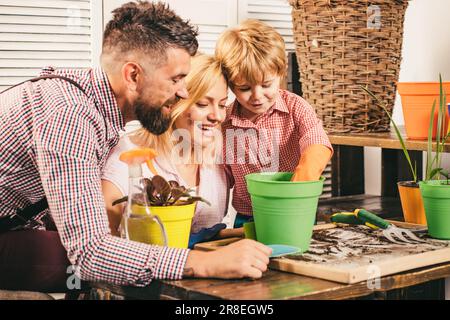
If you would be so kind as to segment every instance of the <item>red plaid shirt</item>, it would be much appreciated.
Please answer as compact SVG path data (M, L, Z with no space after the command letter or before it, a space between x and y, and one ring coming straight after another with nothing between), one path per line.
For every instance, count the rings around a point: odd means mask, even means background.
M234 188L232 205L239 214L252 215L251 199L246 187L245 176L250 173L261 172L293 172L299 163L301 153L308 147L315 144L325 145L332 150L331 144L322 126L322 122L318 119L314 110L304 99L286 90L279 90L279 95L274 105L265 113L260 116L254 123L244 118L239 117L240 104L236 101L227 109L227 117L222 126L224 137L224 159L229 177Z
M41 75L53 73L71 78L80 84L87 96L80 89L66 81L58 79L42 80L35 83L29 82L0 95L0 216L9 216L16 211L38 201L46 195L49 205L49 211L57 227L62 242L79 277L87 281L103 281L123 285L146 286L154 279L167 278L180 280L189 251L142 244L111 236L101 186L101 172L110 151L119 141L119 133L124 127L123 119L105 73L100 69L78 70L57 70L46 68Z

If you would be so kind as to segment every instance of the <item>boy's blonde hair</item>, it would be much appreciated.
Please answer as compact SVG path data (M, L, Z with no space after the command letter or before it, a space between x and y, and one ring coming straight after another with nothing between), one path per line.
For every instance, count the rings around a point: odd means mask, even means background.
M172 140L172 134L175 128L174 125L177 119L200 99L205 96L220 79L225 77L222 67L218 60L212 56L203 54L199 54L191 59L191 69L189 73L185 78L187 90L189 94L189 98L180 100L173 108L171 112L171 124L168 130L163 134L158 136L153 134L142 128L130 134L132 141L142 147L150 147L155 149L159 155L163 156L169 159L171 151L175 144Z
M220 37L217 43L215 53L217 58L223 65L231 84L238 78L242 78L248 81L252 84L260 83L266 80L263 78L270 72L282 77L286 74L287 64L287 60L284 41L281 35L272 27L258 20L248 19L243 22L237 27L226 30Z

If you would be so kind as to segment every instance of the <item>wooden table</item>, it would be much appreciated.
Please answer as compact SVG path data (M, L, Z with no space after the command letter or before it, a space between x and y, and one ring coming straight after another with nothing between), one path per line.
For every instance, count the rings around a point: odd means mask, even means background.
M450 276L450 263L388 276L381 278L380 287L373 290L368 287L366 282L349 285L273 270L269 270L261 280L225 280L203 279L190 279L178 281L156 281L146 288L123 287L98 283L93 284L92 299L99 299L195 299L230 299L234 300L245 299L255 300L288 299L431 299L444 299L445 282L443 279ZM320 200L318 210L318 223L324 222L329 214L342 210L350 210L363 207L390 218L401 220L401 207L398 199L364 195L356 195Z
M95 284L92 294L95 298L116 299L179 299L186 300L209 299L242 300L267 300L348 299L444 299L444 285L442 281L435 281L450 276L450 263L439 265L415 270L381 278L378 288L371 289L366 282L349 285L277 271L269 270L260 280L226 280L204 279L189 279L178 281L156 281L146 288L123 287L106 284Z
M94 295L108 298L113 297L136 299L260 299L266 300L277 299L411 299L440 299L444 297L445 283L444 279L450 276L450 263L447 263L384 277L380 280L380 288L370 289L366 282L349 285L272 270L268 271L261 280L231 280L191 279L179 281L156 281L147 288L139 288L121 287L103 284L94 284ZM319 201L317 222L322 223L333 212L358 208L365 208L386 218L402 220L402 212L397 189L397 181L412 179L395 133L388 133L328 135L335 149L332 164L333 170L332 179L333 198ZM382 148L382 196L365 195L364 184L364 146ZM406 140L406 145L409 150L412 161L416 161L419 180L422 176L422 152L427 150L427 141ZM445 152L450 152L450 142L445 146Z

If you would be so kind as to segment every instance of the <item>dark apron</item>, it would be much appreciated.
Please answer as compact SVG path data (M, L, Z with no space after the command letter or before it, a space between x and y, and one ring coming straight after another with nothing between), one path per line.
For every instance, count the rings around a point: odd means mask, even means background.
M48 208L48 203L45 197L37 202L23 209L18 209L16 213L12 215L6 217L0 218L0 232L6 232L17 228L25 225L42 212ZM71 79L63 76L55 75L48 75L27 80L4 90L0 94L4 93L27 82L35 82L40 80L51 79L61 79L66 81L77 87L79 89L87 96L86 92L84 90L78 83ZM48 222L52 225L51 228L52 230L54 226L51 222Z

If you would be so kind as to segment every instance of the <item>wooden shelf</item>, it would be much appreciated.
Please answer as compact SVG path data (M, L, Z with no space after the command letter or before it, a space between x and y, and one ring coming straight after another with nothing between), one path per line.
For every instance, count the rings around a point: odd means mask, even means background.
M403 217L400 199L395 197L384 197L373 195L362 194L360 195L345 196L319 200L317 212L318 213L317 220L318 223L329 222L328 216L334 213L344 211L353 211L359 208L363 208L369 211L373 212L386 219L401 220Z
M356 133L348 134L329 134L328 136L332 144L339 145L369 147L377 147L389 149L401 149L401 145L396 136L395 132L392 127L391 132L383 133L368 133L360 134ZM427 150L427 140L413 140L407 139L403 127L399 127L401 132L408 150L425 151ZM444 148L444 152L450 152L450 142L447 142ZM435 150L435 144L432 149Z

